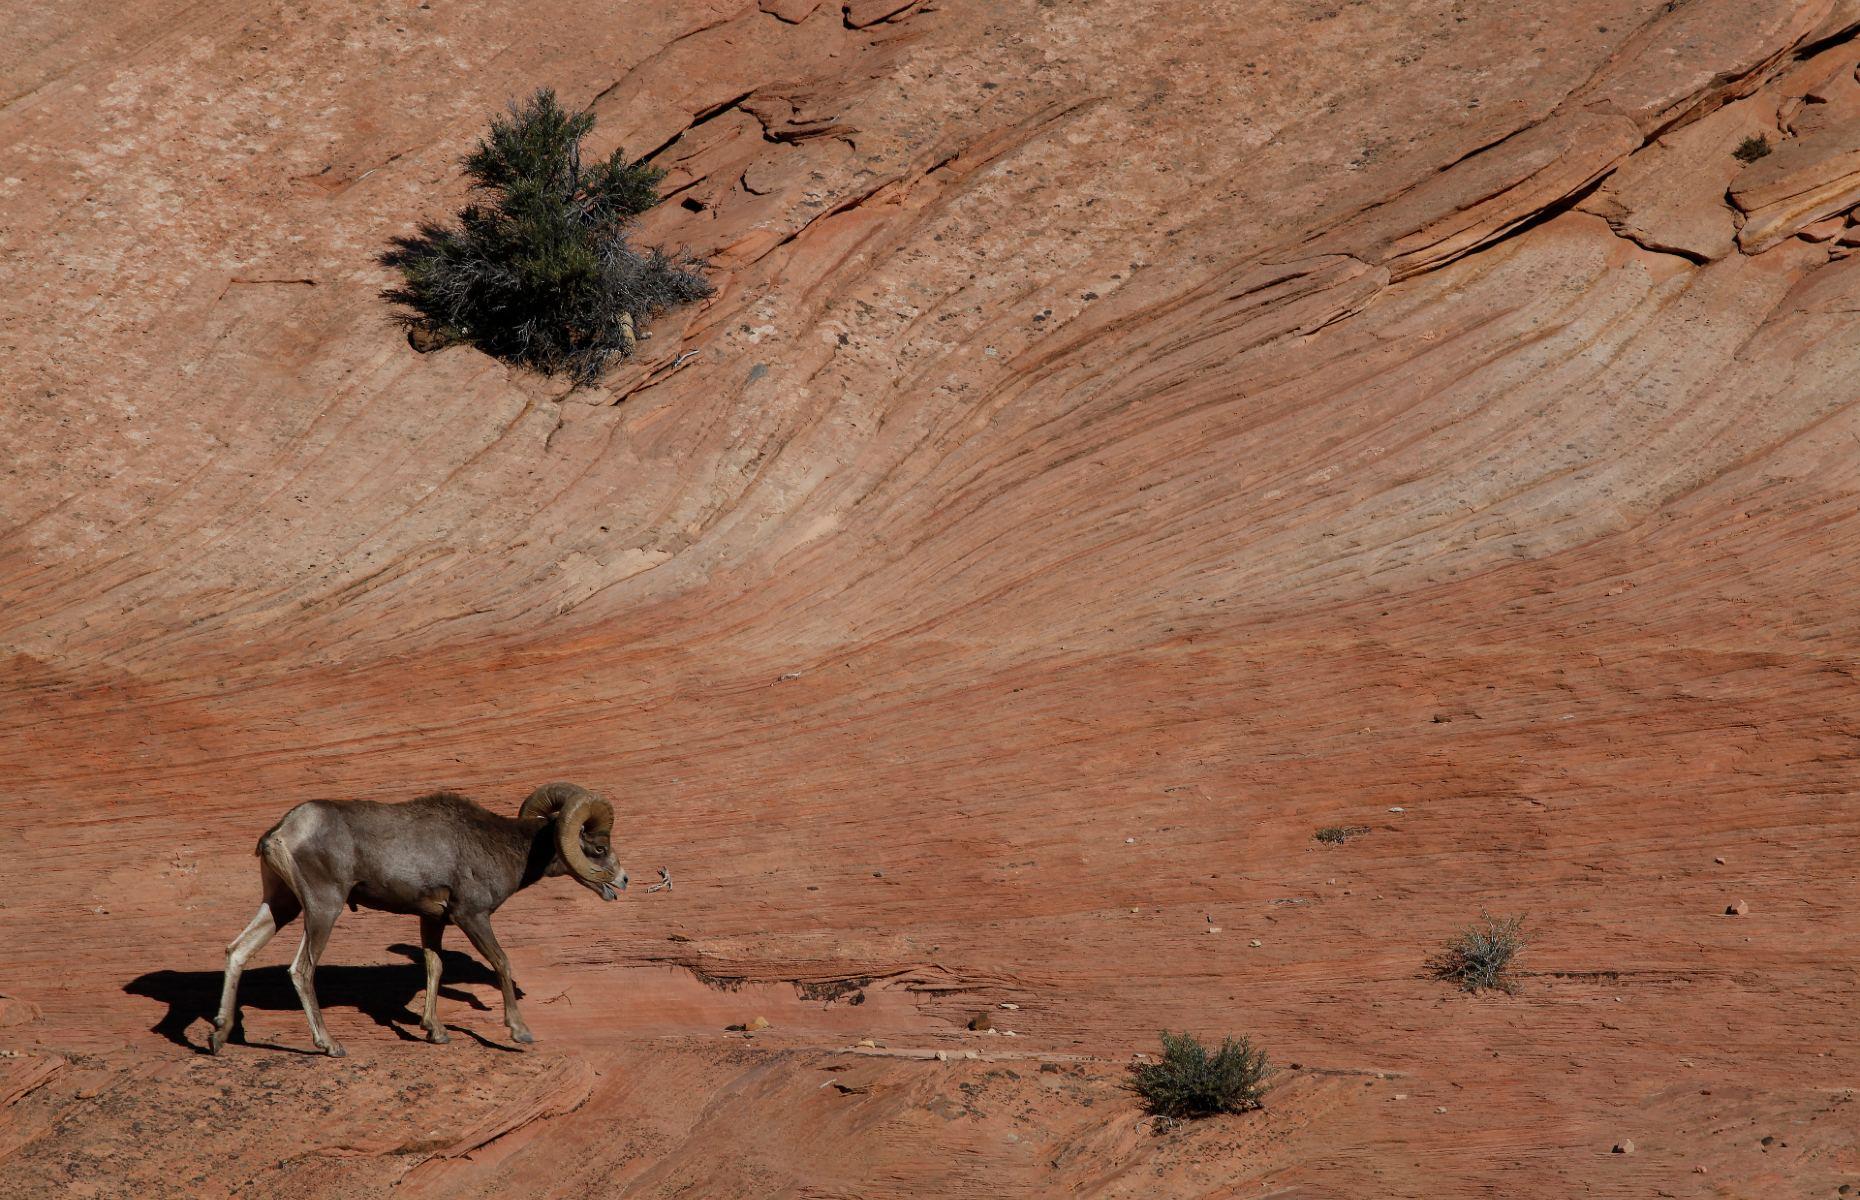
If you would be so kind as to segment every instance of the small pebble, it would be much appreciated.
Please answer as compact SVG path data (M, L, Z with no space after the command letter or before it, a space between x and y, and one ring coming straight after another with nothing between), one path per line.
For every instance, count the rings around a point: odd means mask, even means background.
M1398 1101L1407 1099L1408 1098L1407 1094L1401 1093L1396 1093L1393 1098Z
M1205 931L1209 934L1217 934L1222 932L1221 927L1211 925L1206 927Z
M1449 1110L1444 1106L1437 1106L1434 1111L1438 1114L1445 1114Z
M1746 901L1739 899L1727 906L1725 910L1726 915L1740 916L1747 915L1749 911L1749 906Z
M1262 946L1263 944L1261 940L1256 938L1250 940L1249 944L1251 947L1258 948Z
M1631 1139L1623 1139L1612 1146L1612 1152L1616 1154L1630 1155L1635 1153L1635 1145Z
M1726 860L1723 856L1716 856L1713 861L1716 865L1725 865Z
M949 1057L947 1051L943 1050L937 1050L935 1053L936 1060L940 1062L947 1062Z
M857 1047L862 1048L876 1048L877 1044L872 1038L864 1038L857 1043Z
M1010 1002L1001 1002L998 1006L1001 1010L1010 1011L1018 1011L1020 1006L1018 1004Z
M1389 812L1398 814L1406 812L1404 808L1400 806L1393 806L1388 809Z
M1124 839L1126 844L1134 844L1137 840L1133 837L1127 837Z

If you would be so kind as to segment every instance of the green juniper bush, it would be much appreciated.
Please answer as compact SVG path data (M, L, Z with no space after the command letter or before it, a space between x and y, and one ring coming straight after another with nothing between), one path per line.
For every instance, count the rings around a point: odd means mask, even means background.
M694 259L631 246L626 233L636 217L657 203L663 170L627 159L617 148L608 159L583 164L580 145L595 123L591 112L565 112L550 89L544 89L492 120L489 132L462 162L475 190L485 197L460 211L454 224L423 223L415 235L398 238L381 260L400 271L404 281L383 295L409 310L397 317L425 347L467 342L494 356L550 374L567 373L578 383L592 382L616 359L631 354L647 320L666 309L711 295Z
M1156 1116L1169 1120L1248 1111L1262 1106L1263 1082L1272 1072L1263 1050L1254 1048L1246 1037L1224 1039L1219 1049L1213 1053L1189 1032L1177 1034L1162 1031L1163 1054L1160 1061L1137 1066L1132 1086Z

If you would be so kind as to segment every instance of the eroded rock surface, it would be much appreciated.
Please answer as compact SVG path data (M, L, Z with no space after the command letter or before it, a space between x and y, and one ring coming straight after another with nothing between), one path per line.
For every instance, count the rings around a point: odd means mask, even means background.
M1854 740L1858 266L1850 259L1858 8L1832 0L1491 6L727 0L666 6L102 3L23 14L0 56L0 339L7 373L0 500L0 836L0 1196L1170 1195L1826 1195L1854 1177ZM543 884L499 915L539 1046L504 1053L489 973L449 956L444 1049L412 1041L420 973L405 920L345 914L321 975L326 1016L351 1058L313 1059L276 942L247 974L246 1045L198 1057L223 952L257 900L252 840L293 801L458 787L504 808L552 777L609 790L635 878L667 865L679 886L610 906ZM463 346L420 355L387 321L374 256L389 237L462 201L457 161L493 109L543 82L598 113L599 152L621 143L671 172L644 234L712 256L718 296L659 322L637 358L594 389L517 374ZM1158 1027L1253 1034L1287 1069L1259 1113L1153 1135L1122 1084ZM1464 997L1425 977L1422 962L1482 909L1530 914L1518 996ZM1753 132L1775 149L1747 164L1731 154Z

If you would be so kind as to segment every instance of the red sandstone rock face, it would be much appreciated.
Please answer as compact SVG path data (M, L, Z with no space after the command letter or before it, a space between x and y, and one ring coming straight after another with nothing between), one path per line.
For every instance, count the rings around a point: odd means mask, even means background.
M15 19L0 120L5 365L0 742L0 1195L1000 1195L1824 1195L1860 1174L1853 1101L1855 615L1857 274L1850 239L1859 11L1849 4L1595 3L1555 12L1488 6L714 2L671 5L62 6ZM507 1054L488 973L454 955L440 1011L465 1036L440 1049L407 1040L420 981L405 919L345 914L320 977L326 1016L351 1058L318 1059L278 970L247 972L246 1046L198 1057L223 951L257 901L253 838L295 800L460 787L502 808L558 776L612 792L634 878L668 865L678 886L604 907L559 881L523 893L498 917L540 1044ZM374 255L390 236L459 202L457 160L491 110L542 82L600 114L598 134L672 171L646 233L712 255L719 296L660 322L641 357L593 390L517 374L463 347L420 356L387 324ZM1253 1034L1286 1068L1261 1112L1152 1135L1122 1083L1158 1027ZM1481 909L1530 914L1518 995L1468 998L1423 977L1424 960ZM1777 150L1747 165L1729 151L1757 131ZM1329 824L1370 827L1339 847L1311 838Z

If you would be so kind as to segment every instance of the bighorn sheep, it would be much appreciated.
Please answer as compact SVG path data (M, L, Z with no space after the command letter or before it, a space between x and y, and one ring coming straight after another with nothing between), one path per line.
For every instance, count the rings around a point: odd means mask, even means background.
M289 970L318 1049L337 1058L346 1053L324 1027L314 988L314 971L344 903L420 917L426 981L422 1024L431 1043L450 1040L436 1015L441 939L447 922L457 925L496 972L503 992L505 1023L513 1039L526 1044L535 1040L519 1011L509 963L488 919L513 893L547 876L569 875L610 902L628 880L611 853L613 814L610 803L571 783L551 783L529 795L515 819L493 813L459 795L443 791L404 803L310 801L293 808L257 842L264 899L248 927L228 947L221 1003L210 1038L209 1051L218 1054L234 1024L239 979L246 961L301 911L305 936Z

